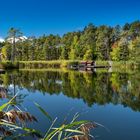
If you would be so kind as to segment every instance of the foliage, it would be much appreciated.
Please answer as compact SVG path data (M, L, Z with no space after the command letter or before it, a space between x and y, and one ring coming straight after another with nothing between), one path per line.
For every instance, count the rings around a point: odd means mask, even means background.
M0 107L0 130L1 138L9 138L15 136L16 133L14 133L18 130L21 130L28 133L29 134L35 135L39 137L41 136L40 132L36 130L29 128L25 127L25 124L28 122L38 121L37 120L34 116L27 112L24 112L20 110L14 109L10 109L9 111L10 106L14 107L12 106L14 105L15 107L14 103L14 99L15 100L17 96L16 94L13 98L6 103L2 104Z
M15 60L16 55L15 57L16 53L16 39L18 39L22 34L19 29L16 29L12 27L12 29L11 27L9 31L8 32L8 42L10 42L12 46L10 47L12 48L11 55L11 61L14 62Z
M127 23L123 26L118 25L114 27L112 27L104 25L100 26L96 26L92 24L87 25L82 31L73 32L69 32L63 35L62 37L58 35L44 35L37 38L35 37L29 37L27 38L29 39L16 41L16 39L20 37L22 35L20 31L16 29L12 28L9 31L8 37L5 43L1 44L2 47L1 51L4 57L0 58L3 60L8 61L8 60L15 61L40 61L57 60L61 59L62 60L78 60L89 59L96 60L94 59L103 60L110 60L121 61L119 60L125 61L135 59L133 58L134 54L138 48L138 41L140 37L140 21L136 21L131 23ZM13 42L9 42L8 38L13 38Z
M91 49L87 50L85 54L83 59L86 60L93 60L93 53Z

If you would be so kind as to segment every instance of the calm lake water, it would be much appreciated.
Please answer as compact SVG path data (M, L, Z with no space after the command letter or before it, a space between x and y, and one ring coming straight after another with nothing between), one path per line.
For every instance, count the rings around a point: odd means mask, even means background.
M45 133L50 124L46 118L39 110L34 104L34 101L41 105L53 118L58 117L58 121L57 124L62 123L66 115L67 117L67 121L70 121L75 113L77 112L81 113L79 120L89 120L97 122L105 126L105 128L99 127L91 133L96 137L97 140L139 140L140 138L140 72L110 72L104 72L84 73L72 71L68 72L58 71L25 71L21 71L7 72L4 74L0 74L0 82L2 87L8 88L10 92L8 93L7 98L11 98L9 97L12 96L13 92L18 93L17 102L19 109L27 111L34 115L38 119L38 123L30 123L29 126L30 127L40 130ZM1 104L7 101L7 99L1 97L0 102Z

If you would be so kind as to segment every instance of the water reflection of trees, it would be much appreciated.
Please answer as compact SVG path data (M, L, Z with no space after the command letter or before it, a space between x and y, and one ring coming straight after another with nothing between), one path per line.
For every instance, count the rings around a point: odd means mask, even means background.
M16 77L14 83L20 88L25 88L32 92L33 92L37 90L43 93L44 94L48 93L49 94L58 94L62 93L68 97L81 99L90 106L96 103L100 105L104 105L109 103L118 104L122 104L122 105L131 107L133 110L140 111L140 88L139 84L140 78L140 73L129 74L127 73L86 73L72 72L74 71L68 72L49 72L51 71L43 72L35 72L25 71L21 71L19 72L11 73L7 73L3 75L0 76L1 81L3 81L4 86L9 86L12 82L12 76Z

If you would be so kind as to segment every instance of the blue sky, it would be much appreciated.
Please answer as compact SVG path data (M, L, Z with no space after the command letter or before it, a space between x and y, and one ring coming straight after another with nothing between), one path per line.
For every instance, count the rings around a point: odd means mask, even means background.
M82 29L89 23L93 23L96 25L100 25L104 24L112 26L119 24L122 25L127 22L131 22L135 20L140 20L140 0L0 0L0 37L5 37L9 28L12 27L19 28L25 35L30 36L34 35L39 36L43 34L59 34L61 35L69 31L73 31Z

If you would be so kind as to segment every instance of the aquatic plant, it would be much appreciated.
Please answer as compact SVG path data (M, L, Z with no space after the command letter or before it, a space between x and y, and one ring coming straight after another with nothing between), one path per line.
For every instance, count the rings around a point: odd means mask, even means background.
M26 127L26 123L28 122L32 122L37 121L36 117L32 115L28 112L21 111L21 110L17 108L15 109L9 109L12 104L13 107L13 102L17 95L16 95L10 100L8 101L10 102L4 103L4 104L0 106L0 134L2 138L11 137L9 136L14 136L15 132L18 130L22 130L29 133L30 134L34 135L41 136L39 131L32 129Z
M37 118L29 113L30 112L20 110L16 105L15 102L15 100L18 95L16 94L12 99L0 106L0 134L2 138L14 138L19 139L23 137L30 136L31 136L43 139L44 140L51 140L55 139L62 140L87 140L94 139L94 136L90 134L90 130L99 126L99 124L85 120L83 120L77 121L77 120L80 115L81 114L77 113L75 114L70 122L68 122L65 120L57 127L55 127L55 126L57 119L58 118L53 119L39 104L35 103L35 104L40 111L44 114L51 123L50 127L49 128L46 132L45 135L41 134L41 132L37 130L31 128L25 127L27 126L26 123L31 122L38 122Z
M45 134L43 138L43 140L51 140L55 139L62 140L86 140L95 139L93 135L90 134L90 130L103 125L98 124L98 123L85 120L83 120L77 121L77 120L80 115L81 114L77 113L75 114L70 122L66 123L66 120L64 120L62 124L61 123L59 127L54 127L55 124L57 120L57 118L54 119L54 121L51 117L39 104L35 103L35 104L40 111L49 119L52 123L50 127Z

